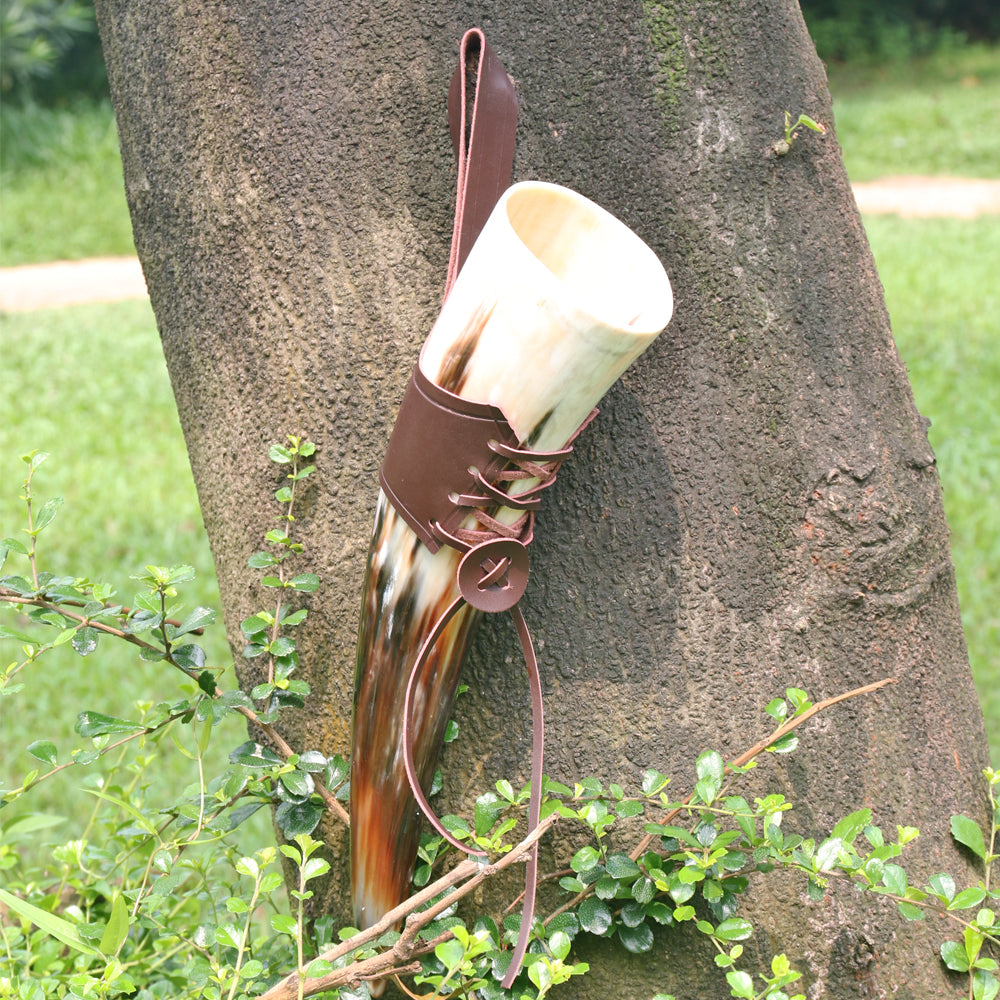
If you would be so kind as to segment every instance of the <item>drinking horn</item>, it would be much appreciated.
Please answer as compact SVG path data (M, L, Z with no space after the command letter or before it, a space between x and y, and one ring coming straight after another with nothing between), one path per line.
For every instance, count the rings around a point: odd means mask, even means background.
M369 926L408 896L419 843L421 813L451 841L426 801L457 687L463 655L483 612L511 610L531 677L535 740L529 824L537 825L541 780L540 684L529 635L517 602L527 582L527 554L540 492L550 484L574 437L611 385L667 324L673 308L670 282L654 252L616 218L579 194L553 184L531 181L510 186L500 197L457 273L422 349L386 452L364 585L356 663L351 780L351 855L355 918L359 927ZM509 986L521 963L531 921L535 856L531 859L521 933L504 985ZM463 162L460 154L456 244L461 223ZM491 56L480 33L480 66ZM464 122L456 149L464 145Z

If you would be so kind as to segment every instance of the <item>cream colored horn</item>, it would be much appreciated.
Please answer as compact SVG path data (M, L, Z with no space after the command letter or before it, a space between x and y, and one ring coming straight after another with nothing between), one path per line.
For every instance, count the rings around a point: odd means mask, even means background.
M423 374L453 394L500 407L521 444L539 452L560 450L627 366L650 345L672 316L672 295L667 275L652 250L615 217L577 193L549 183L525 182L510 187L500 199L464 265L423 348L419 362ZM409 895L420 832L419 815L405 775L401 742L402 712L407 679L424 639L458 594L455 571L461 554L446 545L432 554L380 492L364 588L356 667L351 789L351 854L355 913L359 928L368 926ZM456 615L427 659L416 684L412 722L413 755L423 789L429 788L456 689L462 658L479 613L466 607ZM511 524L519 514L505 508L494 515ZM537 530L545 531L543 510Z

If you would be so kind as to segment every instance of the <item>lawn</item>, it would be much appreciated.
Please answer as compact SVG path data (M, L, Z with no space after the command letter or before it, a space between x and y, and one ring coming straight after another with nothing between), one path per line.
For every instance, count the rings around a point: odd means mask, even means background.
M972 46L916 60L859 66L830 66L828 70L838 136L851 180L866 181L893 175L943 175L994 178L1000 176L1000 131L995 126L1000 117L1000 49L983 46Z
M32 106L21 108L0 102L0 186L3 192L3 209L0 213L0 266L107 255L134 254L116 132L110 102L81 104L53 110Z
M151 311L145 302L2 316L0 345L7 405L0 433L0 536L16 533L19 523L20 455L36 447L53 455L39 472L38 491L66 499L59 515L41 537L42 564L53 571L109 577L127 603L131 575L147 562L192 564L199 576L187 595L193 603L218 604L211 561ZM899 349L910 371L919 409L934 422L930 433L941 474L973 671L984 703L995 756L1000 756L1000 620L1000 513L991 493L1000 478L1000 452L996 416L1000 402L1000 306L996 274L1000 253L1000 225L995 218L973 222L866 219L886 293ZM1000 148L993 124L1000 116L1000 50L969 49L958 55L885 70L831 70L837 129L852 177L859 180L894 173L996 174ZM111 109L100 105L53 112L2 110L5 145L0 161L5 206L0 221L0 264L123 253L131 247ZM170 698L175 681L122 650L104 646L85 660L62 648L37 670L23 692L3 702L2 745L17 748L36 738L51 738L63 752L72 745L64 721L86 707L124 716L138 698ZM40 787L35 807L77 813L86 807L72 780ZM27 770L32 761L24 754L5 753L0 764L0 787ZM229 655L220 629L205 639L211 657L220 664ZM214 747L243 738L235 724ZM10 642L0 645L4 664L17 655Z

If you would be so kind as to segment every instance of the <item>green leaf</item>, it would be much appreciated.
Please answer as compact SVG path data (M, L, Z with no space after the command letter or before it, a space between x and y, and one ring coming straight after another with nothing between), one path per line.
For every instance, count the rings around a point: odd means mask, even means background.
M30 595L34 593L36 588L27 580L20 576L10 576L0 579L0 584L8 589L12 590L21 595Z
M557 931L550 936L548 942L548 946L553 955L553 957L560 961L564 961L568 956L572 946L572 942L569 936L563 931Z
M904 869L897 865L893 864L886 864L884 868L883 877L883 882L888 889L893 893L897 895L904 895L907 885L907 877Z
M722 756L716 751L704 751L698 758L696 765L696 774L700 780L709 779L721 785L724 775L725 766Z
M245 742L233 750L230 754L229 759L231 763L253 768L269 768L282 763L281 758L268 748L251 740Z
M753 1000L754 996L753 982L749 974L741 971L735 970L727 973L726 978L731 990L731 996L737 998L744 998L744 1000Z
M288 586L296 591L310 593L315 591L319 588L320 582L319 577L315 574L306 573L297 575L288 582Z
M646 907L646 912L647 916L653 919L659 924L664 925L670 925L673 921L673 917L672 912L666 904L658 901L650 902Z
M843 842L838 835L824 841L816 852L813 862L814 869L818 871L823 870L829 870L836 862L843 848Z
M976 886L960 892L951 900L947 907L948 911L972 908L980 904L986 897L986 892L982 887Z
M781 724L787 715L788 706L784 699L779 697L769 702L765 708L765 712Z
M641 785L642 790L645 795L650 796L657 794L669 783L670 779L665 775L654 769L649 769L644 772Z
M577 851L571 860L570 865L573 871L580 873L588 871L595 867L599 860L599 852L594 848L590 846L585 846Z
M617 896L620 884L616 879L606 875L601 875L594 884L594 890L598 898L605 900L609 900L613 899Z
M293 797L306 798L315 790L314 781L307 772L297 770L280 775L280 782Z
M312 749L299 755L296 767L300 770L308 772L319 772L323 771L327 763L327 758L321 753Z
M48 814L28 813L11 819L6 825L0 824L0 838L5 843L13 843L23 839L41 830L60 825L66 821L65 817Z
M604 935L610 928L612 924L612 915L610 910L604 902L594 897L588 897L581 902L577 912L581 928L589 933L600 936Z
M853 843L854 839L871 823L872 815L871 809L863 808L852 813L840 820L833 829L831 836L839 839L845 843Z
M230 923L217 927L215 933L215 941L225 947L239 949L242 942L242 935L236 924Z
M900 913L905 919L913 921L924 919L925 915L924 910L910 902L902 901L897 901L897 907Z
M216 689L215 678L211 671L205 670L198 675L197 682L200 689L206 694L213 698L216 693Z
M504 804L495 793L487 792L477 798L475 805L474 820L474 828L477 836L485 837L493 827L503 811Z
M33 531L29 533L33 536L42 531L54 518L58 509L63 503L62 497L54 497L47 501L40 507L35 515L34 520Z
M646 829L650 832L657 832L661 835L667 837L671 837L696 849L701 849L701 845L694 833L687 829L670 825L664 826L657 824L649 824Z
M13 911L29 921L43 931L79 953L95 958L101 957L94 948L81 939L76 925L17 897L0 888L0 901Z
M323 805L310 801L304 802L282 802L275 811L275 821L286 838L291 839L298 835L312 832L319 823L325 811Z
M110 916L99 946L100 951L106 955L116 955L128 935L129 925L129 913L124 896L120 892L114 899Z
M656 893L656 886L652 880L643 876L636 880L632 887L632 894L634 899L641 904L647 904L652 901Z
M79 735L86 737L92 737L110 734L133 732L142 728L141 724L91 711L85 711L78 714L75 730Z
M644 810L643 803L633 800L619 801L615 806L615 811L618 816L622 818L630 818L642 814Z
M203 648L195 644L187 644L179 646L171 648L171 655L174 662L181 667L192 670L201 669L206 663L206 655ZM214 681L213 689L207 693L214 694Z
M995 1000L1000 989L1000 983L994 975L987 971L978 969L973 972L973 1000Z
M268 650L274 657L284 657L289 655L295 651L296 645L293 639L285 637L279 637L269 645Z
M653 931L645 922L635 927L618 926L618 936L626 950L636 955L650 951L653 945Z
M606 867L608 874L614 878L626 878L633 877L640 874L640 867L628 855L621 853L616 853L609 856L607 860Z
M241 624L241 630L245 636L250 637L266 631L270 628L272 623L257 615L253 615L243 620Z
M30 634L10 627L6 625L0 625L0 639L12 639L22 643L35 644L38 640ZM70 634L75 633L75 629L69 629Z
M7 537L0 540L0 549L5 554L12 551L22 555L28 555L30 550L19 540L15 538Z
M98 644L99 634L97 630L89 626L85 626L76 630L71 641L73 649L81 656L87 656L96 650Z
M791 753L797 748L799 739L796 733L787 733L765 748L769 752L783 754Z
M965 972L969 971L969 963L964 945L956 941L949 940L943 943L940 947L940 952L942 959L947 967L953 971L960 972Z
M928 885L932 892L950 902L954 898L956 891L956 884L953 877L945 873L942 873L933 875L929 880Z
M295 919L287 914L278 913L271 916L271 926L278 934L284 934L295 937L297 933L297 923Z
M753 933L753 925L748 921L742 918L729 918L721 922L715 929L716 936L724 941L742 941L748 939Z
M49 764L55 766L57 762L57 751L55 746L51 741L45 740L38 740L31 743L26 749L32 756Z
M306 881L319 877L327 873L330 869L330 864L325 859L314 857L306 860L301 869L301 876Z
M260 551L251 555L247 561L247 565L251 568L264 568L277 564L279 561L277 557L270 553L265 551Z
M979 858L985 862L986 856L986 849L983 834L978 824L964 815L959 814L951 816L951 832L954 839L969 849Z
M262 879L260 885L260 892L262 896L270 894L283 885L283 878L280 872L268 872Z
M465 948L462 943L453 938L438 944L435 948L435 956L444 964L447 969L457 968L462 963L465 953Z
M216 614L213 609L198 605L184 619L180 625L172 629L172 637L176 638L185 634L201 629L215 621Z
M289 449L279 444L274 444L270 446L268 453L270 460L278 464L288 464L292 462L292 454Z

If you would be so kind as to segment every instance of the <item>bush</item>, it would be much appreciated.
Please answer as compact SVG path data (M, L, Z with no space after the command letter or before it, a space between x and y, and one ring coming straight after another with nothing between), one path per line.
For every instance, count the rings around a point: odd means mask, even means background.
M0 67L0 93L19 102L39 100L49 103L59 102L80 93L102 97L107 91L107 79L97 31L92 0L0 0L0 35L2 39L3 57Z
M993 40L1000 37L1000 11L989 0L885 0L877 5L864 0L801 0L801 7L819 54L824 60L839 61L875 60L894 61L954 48L968 39Z

